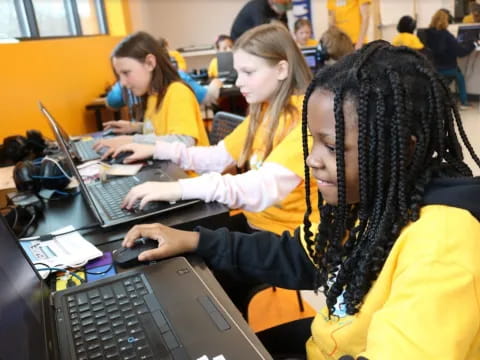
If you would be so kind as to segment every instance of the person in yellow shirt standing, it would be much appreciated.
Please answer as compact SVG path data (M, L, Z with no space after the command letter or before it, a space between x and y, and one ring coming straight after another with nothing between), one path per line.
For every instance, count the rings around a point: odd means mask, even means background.
M327 0L327 6L329 18L329 26L337 26L349 36L355 45L355 49L360 49L367 40L367 34L370 18L370 8L371 0Z
M399 21L397 25L397 31L399 32L392 41L392 45L397 46L406 46L411 48L415 50L420 50L424 48L424 44L420 40L414 33L416 26L416 21L410 16L407 15L402 17Z
M470 3L470 14L469 14L464 17L462 22L467 24L472 23L480 23L480 4L479 4L474 1Z

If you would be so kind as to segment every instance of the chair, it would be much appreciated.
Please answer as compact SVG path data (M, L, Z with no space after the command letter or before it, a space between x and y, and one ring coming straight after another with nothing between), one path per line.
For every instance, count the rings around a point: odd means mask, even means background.
M220 111L215 114L213 119L212 128L209 134L209 140L211 145L215 145L227 135L233 131L244 119L244 117L235 114L222 111Z
M235 129L245 118L241 116L236 114L222 111L218 111L214 116L213 121L212 128L209 134L209 139L211 146L216 144ZM270 286L266 284L262 284L257 287L253 289L248 296L246 307L248 310L248 304L255 294L264 289ZM298 289L296 292L299 308L302 313L304 310L304 306L300 291ZM272 286L272 290L276 291L275 286Z

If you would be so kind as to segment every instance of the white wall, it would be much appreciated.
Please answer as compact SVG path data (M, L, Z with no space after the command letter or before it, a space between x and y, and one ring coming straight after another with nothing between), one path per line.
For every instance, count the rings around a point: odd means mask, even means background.
M168 40L171 48L191 45L210 44L214 43L216 37L220 34L229 34L231 25L234 18L241 8L248 1L244 0L129 0L129 4L131 11L133 31L143 30L148 32L155 36L163 36Z
M132 20L133 30L144 30L155 36L162 36L168 39L171 48L176 48L181 46L207 44L213 43L217 35L221 33L229 34L231 25L237 13L248 0L129 0ZM383 38L390 41L397 32L395 28L399 18L404 15L415 15L413 9L413 0L380 0ZM417 5L418 27L425 27L429 25L430 19L434 12L440 8L448 8L453 12L454 0L416 0ZM311 0L312 6L314 34L317 39L325 31L328 25L328 20L326 6L326 0ZM373 39L373 24L369 28L369 39Z

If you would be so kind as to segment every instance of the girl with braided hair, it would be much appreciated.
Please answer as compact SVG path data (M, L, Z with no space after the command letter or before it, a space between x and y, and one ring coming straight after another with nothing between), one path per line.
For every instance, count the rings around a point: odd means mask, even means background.
M127 234L123 244L130 247L139 236L147 236L159 240L159 248L140 254L140 260L157 259L182 253L194 252L203 257L210 268L227 270L279 286L295 289L313 289L322 291L326 297L326 306L312 321L303 320L283 325L257 334L275 358L341 359L480 359L480 353L480 199L480 182L464 162L459 136L478 166L480 161L466 137L458 111L446 85L422 55L405 47L394 47L383 41L375 41L318 73L306 92L302 114L305 182L313 176L318 186L321 221L318 226L311 223L310 213L314 207L310 200L310 191L306 188L307 210L303 225L292 236L286 233L280 236L265 232L250 234L232 233L225 229L211 231L200 227L194 232L183 232L157 224L136 226ZM307 145L309 135L313 140L312 148Z

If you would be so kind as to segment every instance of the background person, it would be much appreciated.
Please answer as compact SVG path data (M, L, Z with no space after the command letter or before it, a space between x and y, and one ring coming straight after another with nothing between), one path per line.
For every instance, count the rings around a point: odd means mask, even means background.
M458 66L457 57L461 57L469 55L475 48L474 42L466 43L459 43L455 37L447 30L449 23L449 18L447 13L441 9L436 12L432 17L429 27L426 31L426 45L429 49L435 66L438 71L447 78L451 78L455 79L458 88L461 105L459 109L469 109L465 80L463 74Z
M112 65L121 85L132 91L134 95L142 99L142 122L116 121L107 124L106 128L116 128L117 132L133 134L135 135L124 135L98 141L94 146L95 150L104 147L110 148L104 153L103 158L110 156L119 145L135 142L154 143L159 135L166 141L179 141L189 145L208 145L208 139L198 103L192 90L180 78L177 71L172 65L164 48L160 46L159 42L145 32L137 32L123 39L113 52L112 57Z
M315 46L319 43L314 39L312 37L312 25L308 19L297 19L294 25L294 32L295 40L299 47L310 47Z
M370 8L371 0L327 0L327 5L329 22L329 26L337 26L349 36L355 45L355 49L361 48L367 41L367 35L370 18Z
M273 21L279 21L288 27L286 12L292 7L292 0L249 0L236 16L232 25L230 36L234 42L246 31L256 26L269 23Z

